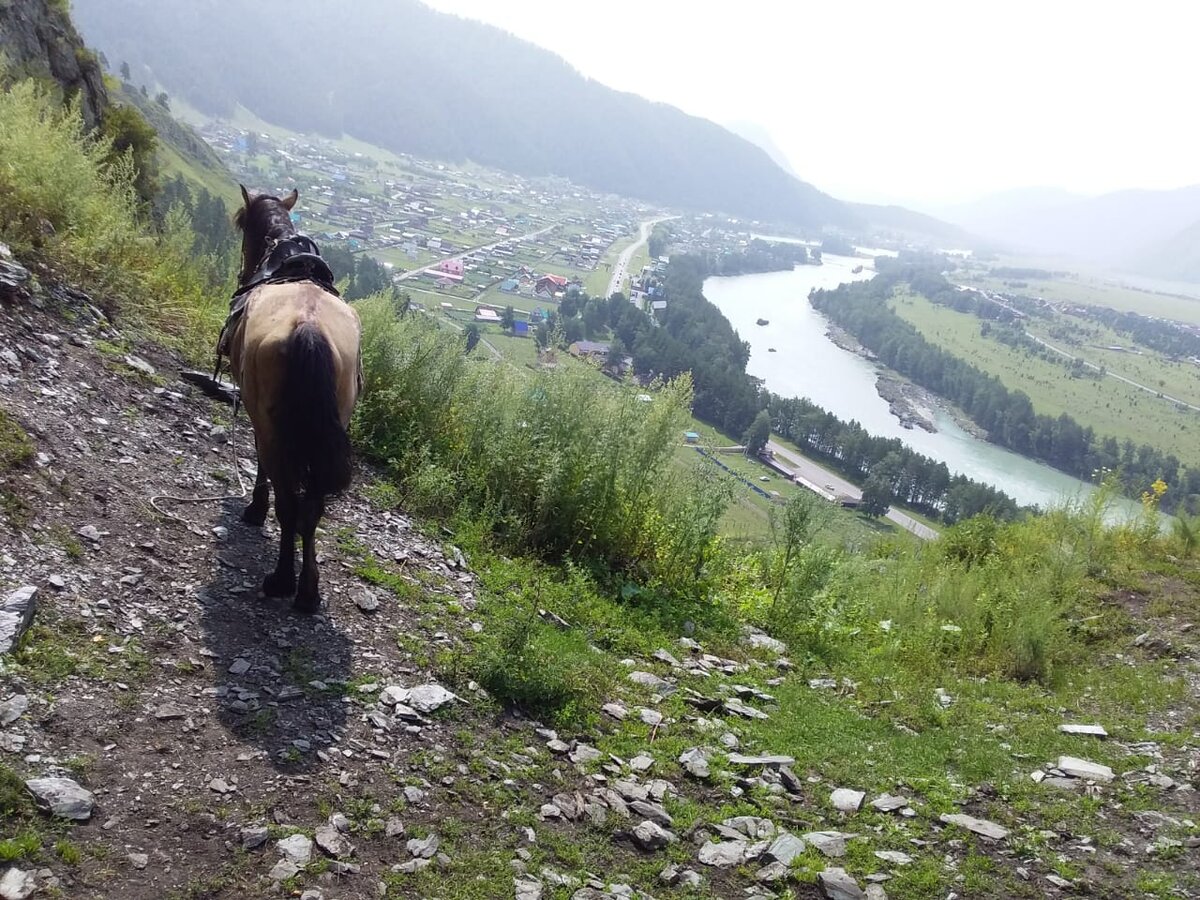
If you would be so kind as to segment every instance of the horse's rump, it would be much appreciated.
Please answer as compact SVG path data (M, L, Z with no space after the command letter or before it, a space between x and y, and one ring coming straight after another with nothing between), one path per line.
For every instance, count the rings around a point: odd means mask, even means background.
M243 318L237 323L230 342L232 368L258 440L261 459L272 478L283 477L296 487L324 495L345 489L349 485L351 468L350 446L346 430L358 394L359 336L357 316L347 304L312 284L299 283L261 286L250 295Z
M341 418L338 400L337 369L329 341L314 323L304 322L293 331L285 347L286 371L282 385L282 394L275 409L279 434L278 448L281 462L297 486L322 496L342 491L349 486L352 474L350 442Z

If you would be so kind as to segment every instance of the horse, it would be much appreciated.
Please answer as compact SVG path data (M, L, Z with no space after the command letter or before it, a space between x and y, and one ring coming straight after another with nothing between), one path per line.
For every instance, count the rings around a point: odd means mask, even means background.
M275 512L282 532L276 569L263 580L262 591L268 597L293 597L296 611L315 614L321 603L314 534L323 513L326 497L348 489L352 478L352 454L347 430L361 387L360 324L357 313L336 294L331 273L311 240L295 231L290 212L299 197L296 189L284 198L250 192L242 185L243 206L234 219L243 234L241 272L231 314L217 352L229 355L231 372L253 428L259 467L251 501L241 515L245 523L261 527L268 513L271 487L275 492ZM302 562L298 583L294 568L296 533L302 540Z

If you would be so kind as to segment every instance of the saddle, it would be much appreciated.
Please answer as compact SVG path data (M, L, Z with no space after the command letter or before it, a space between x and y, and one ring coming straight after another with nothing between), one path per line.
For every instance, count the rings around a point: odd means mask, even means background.
M219 374L222 358L229 355L227 342L244 312L250 293L262 285L307 281L313 282L329 293L339 297L333 273L327 262L322 258L315 242L305 235L297 234L280 240L271 248L250 278L243 282L231 297L230 310L217 342L214 378Z

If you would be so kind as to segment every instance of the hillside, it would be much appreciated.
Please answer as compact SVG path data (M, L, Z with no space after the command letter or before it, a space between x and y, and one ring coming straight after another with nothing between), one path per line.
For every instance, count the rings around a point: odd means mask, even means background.
M524 174L557 174L594 188L683 208L710 210L799 224L844 223L854 218L841 203L783 172L762 150L711 122L605 87L580 75L563 59L494 28L433 11L414 0L369 0L355 4L354 16L333 15L321 0L274 0L243 6L211 0L80 0L74 9L84 33L115 65L128 61L138 83L160 84L210 114L229 114L239 102L264 119L301 131L350 135L392 150L451 161L469 160ZM232 52L239 35L272 35L286 21L289 39L275 43L267 57L255 46ZM265 59L276 77L264 72Z
M388 293L360 299L363 390L350 429L357 457L352 487L329 502L317 538L325 602L313 616L259 593L280 539L274 520L253 528L239 518L255 465L251 428L183 375L209 356L228 296L213 292L185 217L150 218L132 188L139 173L86 133L76 112L37 84L18 80L0 95L0 614L0 898L399 900L666 900L671 897L824 900L1026 899L1066 896L1181 898L1197 891L1196 721L1200 720L1200 523L1184 520L1170 538L1159 533L1157 484L1134 521L1105 525L1106 485L1088 505L1004 523L984 514L946 529L938 540L832 545L824 532L832 507L806 491L777 506L770 541L742 546L718 534L730 482L710 464L676 465L695 396L689 375L645 386L606 378L588 365L520 366L469 349L464 335ZM794 409L788 426L827 443L838 427L816 409ZM693 339L671 352L745 356L734 336L724 349ZM680 304L679 336L702 322Z

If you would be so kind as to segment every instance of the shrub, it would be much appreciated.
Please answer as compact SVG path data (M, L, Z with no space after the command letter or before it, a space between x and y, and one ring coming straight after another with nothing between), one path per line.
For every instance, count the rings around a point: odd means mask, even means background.
M207 294L191 260L190 222L178 216L162 236L153 233L141 219L133 144L128 152L115 152L112 140L85 132L77 105L62 106L50 90L26 79L0 95L0 237L20 254L40 258L68 280L95 294L99 305L128 324L145 326L178 344L209 347L222 318L221 303Z
M461 339L422 316L398 317L388 300L378 297L361 303L365 389L355 421L354 435L367 453L388 465L405 486L409 507L441 514L462 513L485 517L508 546L548 557L591 560L674 593L696 593L714 548L716 527L728 498L727 479L717 479L704 469L686 470L673 464L673 448L687 418L692 389L686 377L657 387L652 403L641 402L630 387L598 381L593 373L570 367L551 373L533 373L485 360L466 360Z

